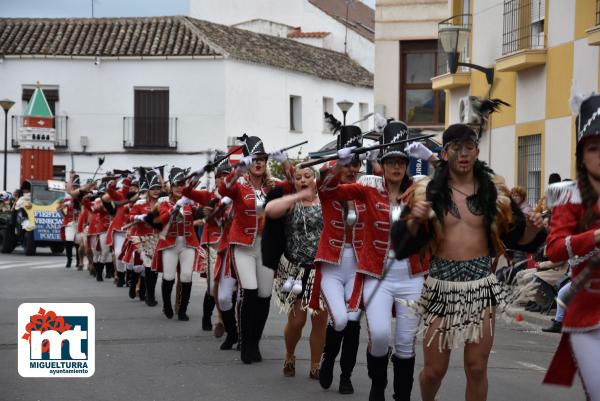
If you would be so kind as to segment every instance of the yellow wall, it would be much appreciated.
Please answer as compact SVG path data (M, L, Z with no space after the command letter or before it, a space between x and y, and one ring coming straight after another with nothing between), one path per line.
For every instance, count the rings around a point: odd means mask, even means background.
M502 106L499 112L493 114L492 123L492 128L497 128L509 125L515 124L516 118L516 72L497 72L496 70L490 98L498 98L510 104L512 107ZM482 72L475 70L471 70L471 78L470 95L488 98L489 86L485 76Z
M517 124L515 128L515 144L514 167L515 174L514 179L515 186L518 185L518 177L519 173L518 164L518 149L519 137L528 136L530 135L541 134L541 189L540 193L543 194L545 190L545 120L539 120L539 121Z
M575 9L575 39L581 39L586 37L585 30L595 26L596 18L596 0L576 0Z
M549 48L547 52L547 60L546 65L547 69L546 94L546 119L570 116L571 113L568 100L570 96L572 81L573 70L574 48L573 41L553 48Z

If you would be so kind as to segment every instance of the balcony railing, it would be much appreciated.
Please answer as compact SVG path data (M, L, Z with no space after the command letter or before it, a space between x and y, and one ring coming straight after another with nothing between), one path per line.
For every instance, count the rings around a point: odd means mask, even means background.
M56 148L68 148L69 143L68 142L68 116L55 116L53 125L56 131L55 140L54 144ZM23 119L27 116L19 115L13 115L11 119L11 144L13 148L19 148L18 137L18 132L19 128L23 126Z
M522 50L544 48L545 44L544 35L545 7L545 0L504 0L503 29L503 43L502 52L503 56Z
M472 17L470 14L463 14L457 15L438 23L438 32L443 25L453 25L465 27L470 30ZM438 38L437 63L436 76L443 75L449 73L447 58L447 56L443 48L440 40ZM468 63L469 62L469 51L471 36L469 33L463 49L457 49L460 53L459 62ZM459 66L457 72L468 72L468 67Z
M178 121L177 117L123 117L123 148L158 149L177 149L177 125Z

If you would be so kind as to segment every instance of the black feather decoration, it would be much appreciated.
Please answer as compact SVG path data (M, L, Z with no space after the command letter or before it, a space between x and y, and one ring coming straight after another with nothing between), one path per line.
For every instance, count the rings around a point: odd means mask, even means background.
M331 114L327 112L324 112L324 116L325 122L329 128L331 132L331 133L335 135L341 128L342 127L342 123L338 120Z
M245 142L248 138L249 137L246 132L242 136L238 137L236 137L237 140L241 142Z

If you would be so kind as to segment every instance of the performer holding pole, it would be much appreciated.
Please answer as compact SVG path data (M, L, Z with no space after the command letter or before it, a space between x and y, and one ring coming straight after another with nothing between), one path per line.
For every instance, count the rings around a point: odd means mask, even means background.
M600 189L600 101L600 95L594 95L582 101L572 104L577 115L576 124L576 162L577 180L574 182L555 184L548 189L547 198L548 205L552 210L552 221L547 243L546 253L552 262L568 261L576 290L568 302L563 320L561 341L544 380L545 383L571 386L575 374L578 370L589 401L600 401L600 381L598 381L598 372L600 368L600 270L598 264L600 241L600 228L598 208Z
M432 179L422 179L415 183L402 219L392 226L392 238L396 259L401 260L426 250L432 252L429 272L421 297L413 306L422 317L424 367L420 374L421 395L424 401L434 401L448 366L451 349L464 347L464 367L467 379L466 400L486 400L488 391L487 364L492 346L496 307L504 305L504 295L492 269L493 258L503 253L506 247L512 249L535 250L546 239L541 216L533 213L528 219L512 200L502 178L496 175L479 159L478 136L468 125L455 124L444 130L442 158Z
M274 186L283 186L286 192L291 192L292 168L285 155L281 151L273 152L274 159L283 164L289 181L277 182L270 178L267 169L267 161L269 154L265 152L262 140L256 136L245 137L244 156L238 164L235 170L231 172L219 186L219 194L233 199L234 218L229 234L229 239L232 249L234 267L240 284L243 290L243 297L241 311L241 360L247 364L263 360L259 348L259 342L268 317L274 274L273 270L263 266L261 254L261 237L263 226L265 195Z
M66 268L70 268L72 263L73 247L75 247L76 255L76 266L78 270L82 270L82 264L80 264L79 255L79 239L77 233L77 222L79 217L81 205L78 198L70 196L65 198L59 207L58 210L63 217L63 222L61 228L61 236L64 242L67 259ZM80 186L80 177L71 172L68 179L70 184L70 190L77 190Z

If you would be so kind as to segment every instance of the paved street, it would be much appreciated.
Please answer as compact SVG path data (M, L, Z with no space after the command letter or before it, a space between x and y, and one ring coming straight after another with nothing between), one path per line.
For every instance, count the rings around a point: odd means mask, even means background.
M363 332L358 364L353 377L356 393L350 397L337 394L337 376L330 391L323 391L316 382L308 379L308 327L297 351L297 377L285 379L281 372L284 354L283 333L284 318L273 305L262 343L263 362L249 366L243 365L236 351L219 351L220 341L200 329L202 296L205 288L199 277L195 275L188 323L162 317L160 306L150 308L137 300L129 300L125 288L116 288L110 280L98 283L86 273L64 268L64 257L47 255L32 257L16 254L0 256L0 361L0 400L244 400L311 400L364 400L368 398L369 383L366 371L365 353L367 336ZM96 373L90 379L27 379L19 376L17 370L17 308L22 302L91 302L96 308ZM579 382L574 389L542 386L541 381L559 337L542 333L532 328L503 322L499 322L489 373L490 383L489 400L550 401L585 399ZM440 401L464 400L464 376L460 354L456 352L439 397ZM386 395L390 400L392 392L390 382ZM417 385L412 399L419 399ZM420 351L416 363L421 366L422 359Z

